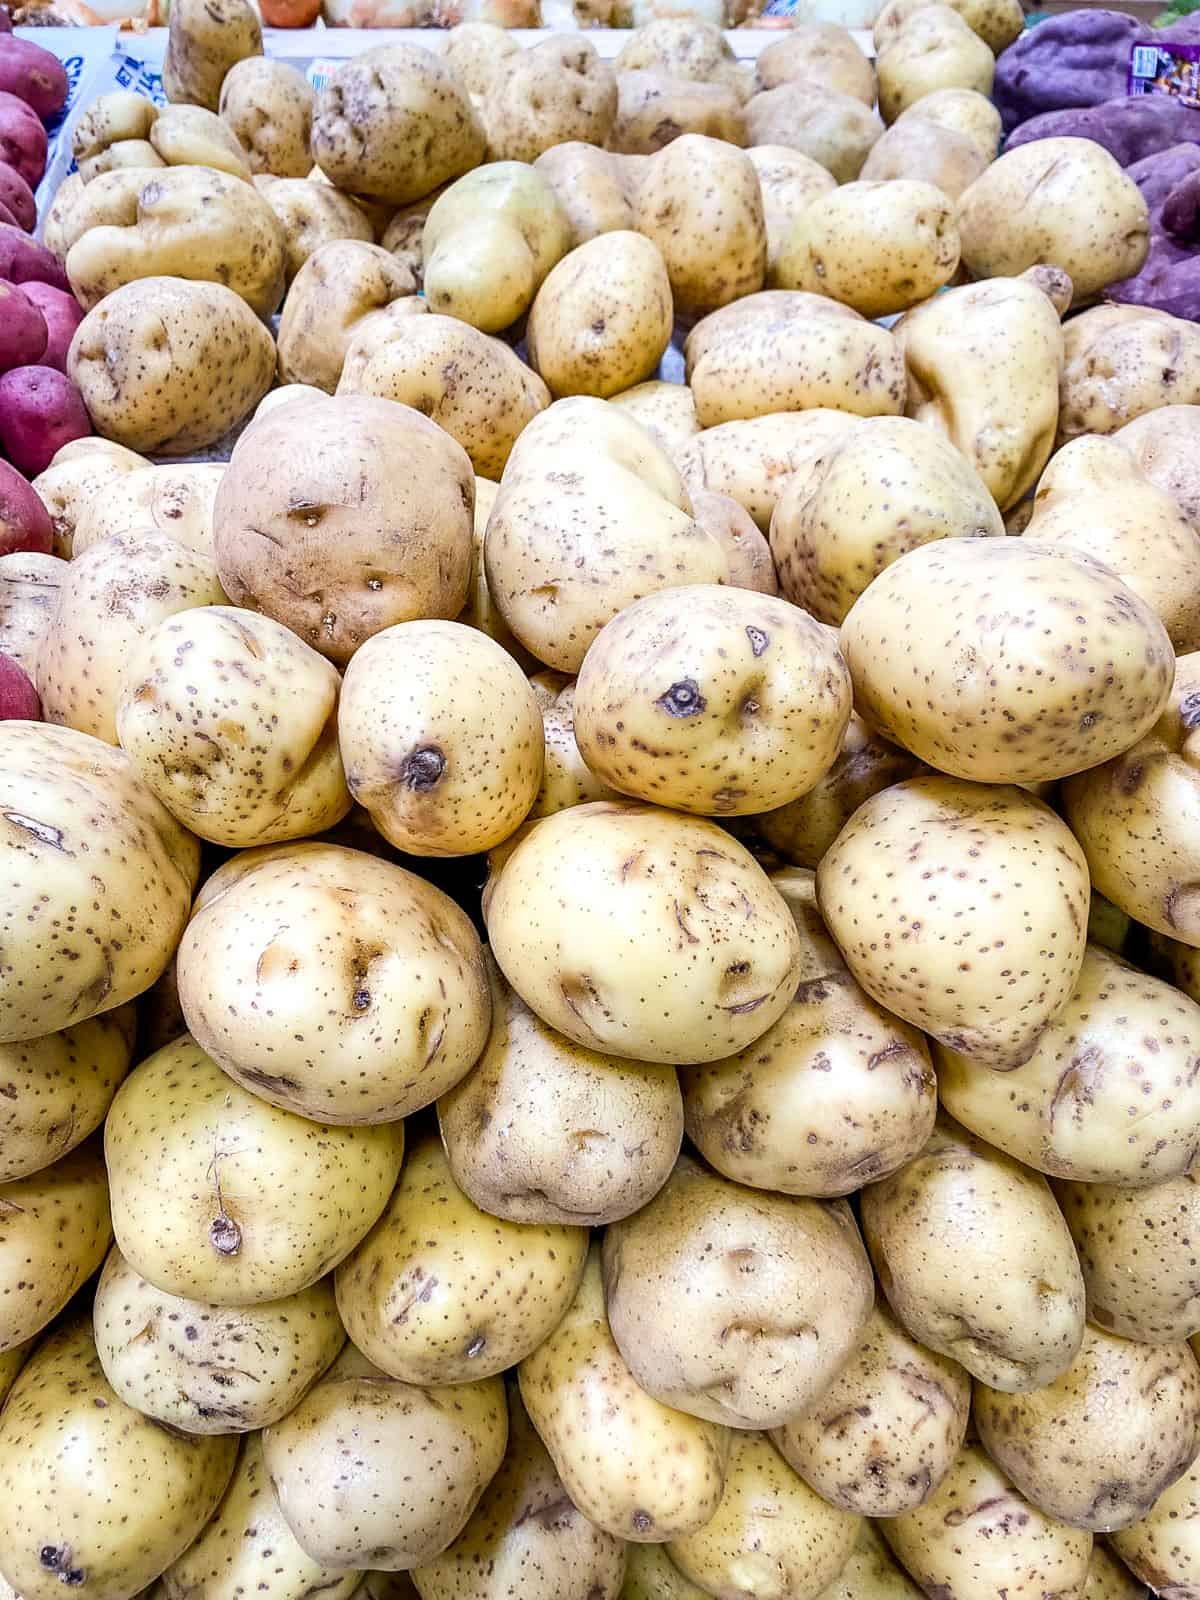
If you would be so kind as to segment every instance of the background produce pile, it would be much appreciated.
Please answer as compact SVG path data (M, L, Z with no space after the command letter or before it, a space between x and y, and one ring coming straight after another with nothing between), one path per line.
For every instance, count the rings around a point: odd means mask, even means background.
M836 28L796 29L745 68L706 23L656 21L608 64L578 35L528 48L482 23L451 31L440 54L393 43L347 62L320 92L262 51L258 20L242 0L174 0L162 111L130 92L103 96L72 125L77 163L34 242L31 192L66 83L27 41L0 39L0 278L0 938L0 1600L242 1600L698 1600L1110 1600L1200 1597L1200 871L1200 350L1192 234L1200 191L1190 110L1170 100L1125 101L1110 68L1137 26L1103 11L1021 32L1017 0L890 1L876 22L877 64Z

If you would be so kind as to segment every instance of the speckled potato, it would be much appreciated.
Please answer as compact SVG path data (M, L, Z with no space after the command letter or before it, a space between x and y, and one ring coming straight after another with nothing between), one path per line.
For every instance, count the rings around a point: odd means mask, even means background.
M859 416L894 415L904 411L906 389L903 356L891 333L824 295L781 288L752 295L709 315L692 329L685 346L687 380L692 391L701 428L783 412L827 408Z
M314 843L259 861L238 880L227 883L195 912L178 950L179 997L190 1029L203 1049L236 1081L274 1107L337 1125L390 1123L432 1101L469 1071L487 1038L490 1004L478 937L465 913L434 885L387 861L339 846Z
M691 491L694 517L719 540L726 552L729 564L728 582L731 587L751 590L761 594L778 597L779 593L778 581L768 542L748 512L731 496L703 489Z
M1083 1592L1084 1600L1147 1600L1147 1592L1142 1583L1133 1576L1132 1572L1113 1556L1105 1545L1095 1542L1089 1563L1086 1584ZM1115 1533L1108 1542L1114 1549L1122 1538L1122 1533ZM1186 1482L1186 1476L1180 1483ZM1135 1524L1134 1529L1141 1525Z
M288 1417L263 1434L264 1461L282 1513L299 1544L314 1561L331 1568L371 1566L384 1571L405 1570L431 1562L460 1535L505 1455L507 1415L503 1380L494 1378L442 1388L423 1388L388 1379L351 1349ZM416 1472L397 1471L400 1462L420 1463Z
M186 1035L147 1058L125 1081L105 1121L105 1140L115 1237L124 1257L141 1276L168 1293L226 1306L256 1305L298 1293L321 1278L361 1240L380 1214L399 1172L403 1148L402 1124L336 1129L279 1110L234 1084Z
M607 142L612 151L635 156L651 156L686 132L723 140L735 146L744 146L748 140L742 111L743 96L730 86L719 82L702 83L679 78L657 69L617 70L618 112Z
M114 159L110 153L114 148L133 142L146 146L150 130L160 110L153 102L130 90L116 90L97 96L79 118L72 132L71 147L80 175L85 183L107 170ZM149 165L158 164L151 158Z
M842 623L841 648L853 677L856 706L869 723L931 765L954 776L990 783L1031 783L1064 777L1098 765L1134 746L1152 727L1168 703L1175 659L1166 630L1156 614L1104 565L1079 551L1024 539L944 540L913 549L883 571L858 599ZM1104 662L1103 676L1087 670L1094 658Z
M368 365L394 342L403 342L409 335L412 317L423 317L429 315L429 303L421 296L413 294L393 300L359 319L350 329L336 392L346 394L359 392L361 378ZM316 396L323 392L310 386L291 385L294 389Z
M985 1070L969 1050L943 1049L938 1056L939 1085L944 1105L960 1121L1025 1164L1055 1177L1141 1188L1179 1177L1195 1162L1195 1129L1200 1113L1200 1085L1193 1068L1200 1049L1200 1006L1167 983L1143 974L1097 945L1089 945L1074 992L1043 1032L1033 1053L1018 1070L1000 1077Z
M215 1510L234 1469L238 1446L234 1438L196 1438L170 1433L122 1402L104 1379L93 1340L90 1314L84 1311L56 1329L28 1361L9 1396L0 1423L0 1485L6 1512L0 1528L0 1562L14 1589L30 1600L57 1600L66 1585L87 1600L132 1600L190 1545Z
M633 193L636 229L656 244L665 262L677 313L698 313L719 307L762 288L766 264L766 230L762 199L755 168L744 151L717 139L689 132L647 160Z
M58 186L42 222L42 238L45 245L60 262L64 261L71 239L68 231L72 212L81 203L85 190L89 187L79 170L67 175Z
M1097 1591L1097 1600L1105 1600L1111 1592L1112 1600L1141 1600L1143 1592L1130 1573L1168 1600L1192 1600L1200 1590L1200 1462L1193 1462L1186 1472L1162 1493L1142 1518L1112 1534L1109 1543L1130 1570L1123 1574L1124 1587L1113 1586L1111 1590ZM1092 1590L1089 1586L1085 1600L1092 1600ZM1121 1570L1109 1558L1114 1570Z
M685 384L651 379L610 397L610 403L625 412L650 433L673 462L680 448L701 432L691 391Z
M1071 318L1064 328L1065 355L1061 381L1061 409L1058 423L1059 443L1083 433L1109 434L1146 415L1153 415L1181 395L1200 396L1200 325L1141 305L1102 305Z
M627 158L580 140L553 146L537 157L532 169L548 184L566 219L568 228L567 248L577 246L603 232L629 229L635 226L634 201L636 178L644 167L644 161L638 158Z
M1115 438L1131 455L1145 477L1169 498L1191 526L1200 529L1200 404L1171 404L1162 406L1135 418L1118 429Z
M338 1354L346 1338L335 1304L332 1279L326 1278L293 1296L252 1306L228 1308L165 1293L142 1278L114 1246L105 1263L95 1294L94 1323L97 1349L106 1378L124 1402L168 1429L203 1435L251 1432L287 1415Z
M786 906L750 854L714 823L629 803L595 802L546 817L531 827L505 863L486 914L494 958L510 983L543 1020L581 1045L637 1060L670 1063L719 1059L759 1037L787 1008L798 975L799 939ZM599 944L589 932L609 913L618 919L627 936L620 944Z
M872 1517L893 1517L923 1504L943 1481L963 1443L970 1413L971 1381L962 1366L920 1344L899 1325L885 1305L878 1302L855 1350L817 1405L772 1435L772 1440L793 1469L826 1500L846 1511Z
M783 1426L817 1400L849 1358L870 1314L875 1289L858 1229L845 1201L821 1202L747 1189L716 1176L685 1154L662 1190L640 1213L611 1225L605 1234L603 1264L608 1315L613 1335L636 1380L661 1402L700 1417L743 1429Z
M986 168L989 159L967 133L910 114L921 107L919 103L883 133L866 158L859 176L865 181L909 180L936 187L953 204Z
M759 92L747 103L745 114L750 145L785 145L805 155L829 171L839 184L856 179L870 150L885 130L879 116L856 96L799 79L783 82L775 88Z
M987 94L968 88L943 88L924 95L897 118L897 122L927 121L970 137L987 164L995 159L1000 143L1002 128L1000 115Z
M746 150L759 178L767 238L766 287L779 289L778 263L790 236L793 226L811 203L836 188L836 180L825 167L804 153L784 145L759 145Z
M444 61L475 101L484 95L499 70L504 59L518 52L522 47L504 28L493 22L472 20L458 23L447 31L441 53Z
M490 154L501 160L530 163L550 147L575 140L605 146L616 121L618 98L616 76L611 63L602 59L589 39L578 34L552 35L505 59L484 97L481 114Z
M311 150L313 159L338 188L398 206L409 203L478 165L484 154L484 135L467 94L441 59L417 45L398 43L369 49L343 62L318 93L312 119Z
M6 1184L46 1170L76 1147L100 1124L120 1082L130 1067L136 1020L132 1006L128 1005L40 1038L0 1046L0 1079L5 1085L0 1109L0 1184Z
M17 1378L33 1350L35 1341L31 1339L24 1344L16 1346L0 1354L0 1410ZM0 1590L8 1600L14 1592L0 1573Z
M703 489L729 495L746 510L763 533L769 529L772 514L788 478L807 467L856 422L852 416L825 407L795 412L776 413L712 426L674 448L674 458L689 494Z
M252 174L246 155L236 135L212 110L193 104L176 104L163 107L149 129L148 140L151 150L169 167L185 166L206 168L231 175L248 182ZM181 215L187 217L189 213L181 209Z
M594 1525L631 1542L656 1541L697 1530L713 1516L722 1495L730 1440L727 1430L661 1404L637 1384L615 1343L606 1316L598 1247L590 1253L573 1303L555 1330L519 1367L521 1398L572 1500Z
M93 485L86 501L78 507L71 545L72 557L77 557L99 542L116 534L139 538L156 530L189 549L212 559L212 518L216 492L224 472L224 463L185 463L173 465L138 464Z
M152 985L168 962L185 923L199 867L199 847L140 781L126 756L104 743L70 729L9 720L0 725L0 853L5 885L0 921L4 963L0 971L0 1042L37 1039L117 1008ZM71 906L98 906L81 928Z
M922 1506L879 1525L893 1552L927 1595L941 1593L959 1600L993 1600L1006 1590L1011 1600L1041 1600L1049 1596L1082 1597L1092 1549L1091 1534L1067 1526L1024 1497L977 1443L965 1444L940 1486Z
M274 212L283 234L285 279L290 285L310 257L321 247L339 239L374 243L374 233L370 222L361 207L347 195L329 185L302 177L282 177L260 174L254 177L254 186Z
M303 1600L315 1590L330 1600L350 1600L361 1580L359 1572L320 1567L302 1550L283 1517L264 1464L261 1435L253 1432L242 1441L237 1467L218 1509L195 1541L163 1574L161 1592L164 1600L238 1600L251 1591L267 1600Z
M862 1520L824 1501L790 1468L762 1433L744 1432L733 1436L724 1494L714 1517L702 1529L669 1542L666 1554L681 1572L713 1596L753 1595L758 1600L818 1600L843 1567L858 1538Z
M237 443L214 508L214 542L221 582L233 603L273 616L340 667L369 636L416 617L455 617L466 601L471 562L474 477L466 452L438 426L408 407L373 396L352 395L286 405L255 424Z
M241 297L221 284L149 276L117 288L85 316L73 338L68 357L68 373L79 388L97 431L125 446L153 455L185 455L212 446L249 414L271 386L275 365L275 346L270 332Z
M971 463L947 440L921 424L900 416L863 419L813 461L809 472L798 471L785 486L770 523L770 543L783 594L824 623L839 625L860 595L882 570L910 550L943 538L1003 536L1004 525L994 501Z
M962 196L957 214L963 262L974 278L1013 276L1038 263L1054 264L1070 274L1077 303L1091 299L1110 282L1135 275L1143 265L1149 245L1149 216L1145 199L1108 150L1088 138L1055 138L1032 141L1006 153L990 166ZM914 22L929 12L917 12Z
M837 1579L822 1594L819 1600L922 1600L922 1592L893 1558L874 1521L864 1520L860 1524L859 1536ZM648 1596L646 1600L656 1600L655 1596Z
M798 80L820 88L832 89L859 99L868 107L874 106L876 94L874 68L847 28L828 22L814 22L795 26L760 52L756 60L755 83L760 90L769 90L783 83Z
M617 800L621 798L615 790L597 778L585 761L579 749L574 730L574 680L567 680L565 685L550 691L541 709L545 746L543 778L537 797L528 815L529 821L551 815L568 807L599 800Z
M436 1133L413 1145L391 1199L372 1231L336 1271L337 1307L356 1348L389 1375L417 1385L458 1383L491 1376L517 1364L541 1344L561 1320L575 1296L588 1247L587 1229L556 1224L525 1224L499 1219L479 1210L456 1184Z
M1028 1059L1075 987L1083 961L1089 893L1086 862L1070 831L1044 803L1016 787L973 785L931 775L900 782L867 800L848 822L816 868L820 910L854 977L878 1003L951 1047L969 1052L980 1068L1011 1069ZM863 895L864 881L874 883L875 863L885 855L890 867L885 884Z
M522 1223L600 1226L631 1214L652 1198L670 1174L683 1134L683 1109L676 1075L672 1067L627 1061L587 1049L556 1032L531 1011L508 984L487 956L492 992L492 1031L476 1067L437 1103L441 1133L454 1179L475 1204L494 1216Z
M566 672L577 671L593 638L612 617L649 590L726 581L729 560L718 539L692 518L690 501L670 460L651 435L633 419L598 399L580 396L557 401L528 424L513 448L489 522L483 550L489 593L515 636L542 662Z
M309 145L315 94L304 75L287 62L255 55L235 63L222 82L219 101L219 114L240 143L251 171L289 178L304 179L312 166Z
M1056 1379L1028 1393L1002 1393L980 1382L975 1389L974 1418L984 1449L1030 1500L1068 1525L1102 1533L1124 1527L1146 1515L1160 1495L1192 1465L1200 1438L1200 1367L1186 1342L1151 1346L1129 1342L1088 1326L1076 1361Z
M309 256L292 281L281 313L278 336L278 370L282 383L302 383L333 393L337 388L348 346L361 320L391 302L412 295L416 286L412 274L381 246L356 239L336 239L322 245Z
M902 28L880 49L875 62L880 112L885 123L893 123L901 114L930 93L947 89L967 89L991 95L996 61L990 48L950 5L934 3L917 10L905 22Z
M168 102L197 104L216 112L220 89L227 73L238 60L263 53L261 24L256 10L248 0L181 0L171 14L163 70L163 86Z
M620 1600L707 1600L706 1592L684 1577L668 1556L664 1544L631 1543L626 1546L626 1567L624 1583L620 1593Z
M988 46L997 56L1021 34L1024 22L1019 0L944 0ZM873 29L873 41L878 49L884 48L889 41L904 28L914 12L930 4L934 0L889 0L878 14Z
M31 482L51 517L55 557L71 559L77 525L89 511L93 501L114 479L151 465L145 458L122 446L91 438L73 442L94 444L99 447L76 453L68 446L56 454L50 465ZM5 564L0 573L9 570L13 556L0 557Z
M721 29L695 16L669 15L660 17L638 28L624 44L614 60L618 73L646 69L656 69L677 78L692 82L719 84L731 90L742 100L748 98L751 87L748 77Z

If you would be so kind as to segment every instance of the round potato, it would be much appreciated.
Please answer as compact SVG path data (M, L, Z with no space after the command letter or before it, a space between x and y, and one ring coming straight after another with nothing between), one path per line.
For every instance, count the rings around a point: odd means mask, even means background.
M223 79L236 62L246 57L263 55L261 23L257 11L248 0L179 0L169 19L167 48L163 66L163 86L168 102L193 104L216 112Z
M752 90L749 79L720 27L694 16L663 15L637 29L622 46L614 62L618 73L654 68L674 78L697 83L722 85L744 101Z
M301 383L333 393L337 389L347 349L359 322L371 313L414 292L416 285L410 273L386 249L357 239L340 239L324 244L307 259L292 282L280 318L278 338L278 371L282 383Z
M996 158L1002 131L1001 116L987 95L971 88L945 88L932 91L913 103L896 121L906 123L925 121L965 135L973 141L986 165Z
M290 178L256 175L254 185L274 213L283 233L285 280L290 284L310 257L323 246L338 240L351 240L374 243L374 231L362 208L347 195L327 184L300 177Z
M678 78L658 70L618 71L618 112L607 144L616 153L647 156L655 153L686 132L722 139L739 147L747 143L741 96L731 87L718 83L700 83Z
M447 32L441 53L444 61L475 102L481 100L502 68L504 60L520 51L521 45L501 26L489 21L472 20L458 23Z
M675 462L677 450L700 433L700 425L696 416L694 398L687 384L651 379L610 397L610 403L617 406L650 433L671 460Z
M1080 434L1110 434L1146 414L1153 415L1169 404L1200 402L1200 325L1149 307L1129 305L1105 305L1092 308L1069 320L1063 330L1065 350L1061 381L1061 407L1058 423L1059 444Z
M1193 1462L1186 1472L1161 1494L1145 1515L1127 1527L1114 1531L1108 1543L1130 1570L1123 1573L1124 1588L1117 1588L1115 1576L1111 1592L1112 1600L1141 1600L1143 1592L1130 1576L1130 1572L1141 1582L1151 1584L1155 1593L1184 1600L1200 1585L1200 1462ZM1110 1557L1114 1573L1124 1570ZM1099 1600L1104 1600L1111 1591L1104 1591Z
M1172 500L1188 523L1200 531L1200 405L1165 405L1134 419L1117 430L1115 438L1132 456L1144 475Z
M213 552L212 529L213 505L224 470L224 463L187 463L172 466L141 464L96 485L87 502L79 508L72 541L72 555L78 557L95 544L116 534L141 538L155 530L211 560Z
M0 652L21 667L32 681L36 682L37 660L42 641L49 629L57 603L59 591L68 563L57 556L23 551L0 556Z
M399 1172L403 1148L403 1125L344 1128L327 1126L284 1112L240 1088L186 1035L147 1058L123 1083L105 1123L105 1152L109 1173L114 1232L123 1256L140 1276L168 1293L224 1306L257 1305L296 1294L314 1284L359 1242L382 1211ZM169 1186L161 1181L166 1170L173 1174Z
M856 96L800 79L788 81L755 95L744 108L748 136L751 146L786 146L800 152L829 171L838 184L856 180L871 149L885 130L879 116Z
M889 128L871 149L859 175L865 181L909 180L936 187L952 203L958 201L963 193L987 167L988 159L967 133L939 125L930 119L911 116L914 107Z
M411 408L372 396L341 396L282 407L255 424L238 442L218 493L214 514L214 542L221 581L232 602L279 620L336 664L345 665L362 641L392 625L418 617L456 617L466 600L471 565L474 476L467 453L440 428Z
M928 94L945 89L968 89L990 96L995 70L995 59L992 51L949 4L933 3L916 10L897 33L880 49L875 62L880 114L888 124Z
M593 44L585 36L564 34L552 36L503 60L484 98L481 114L490 154L498 160L530 163L552 146L575 141L605 146L614 127L618 108L617 80L612 65L600 57Z
M767 239L767 261L765 283L768 288L779 288L778 262L789 240L793 227L812 201L836 188L836 180L825 167L800 151L781 145L764 145L751 147L747 153L759 177Z
M272 174L283 178L304 179L312 167L309 144L316 95L303 74L285 61L255 55L236 62L222 81L218 112L241 146L251 172Z
M848 29L831 22L814 22L795 26L760 52L756 60L755 84L759 90L770 90L786 82L800 81L821 89L831 89L862 101L868 107L874 107L876 91L874 68Z
M794 412L771 413L709 427L674 448L674 458L689 493L704 489L730 496L748 512L761 531L766 532L782 489L792 474L809 466L843 433L855 426L852 415L823 407Z

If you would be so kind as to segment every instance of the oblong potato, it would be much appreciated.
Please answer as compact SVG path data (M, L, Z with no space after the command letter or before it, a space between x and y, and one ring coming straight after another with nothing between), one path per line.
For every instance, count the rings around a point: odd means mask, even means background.
M253 55L236 62L221 82L218 112L243 149L250 171L289 178L303 179L311 169L309 146L315 93L303 74L287 62Z
M603 232L629 229L635 226L633 173L636 163L579 139L550 147L537 157L532 168L549 186L567 222L567 248L579 245Z
M714 309L762 288L766 264L766 231L761 192L754 167L745 152L714 138L686 133L648 160L634 191L635 227L657 245L665 261L676 311L693 313Z
M169 21L167 47L163 65L163 86L168 102L193 104L216 111L220 87L226 73L239 59L263 53L261 21L256 10L247 0L183 0Z
M206 168L231 175L247 183L252 174L245 152L237 136L211 109L193 104L170 104L161 109L151 125L147 138L152 151L170 168L182 166Z
M974 90L986 96L991 94L996 64L992 51L948 4L933 3L920 8L907 19L902 27L880 50L875 61L880 113L886 123L893 123L901 114L930 93L951 88Z

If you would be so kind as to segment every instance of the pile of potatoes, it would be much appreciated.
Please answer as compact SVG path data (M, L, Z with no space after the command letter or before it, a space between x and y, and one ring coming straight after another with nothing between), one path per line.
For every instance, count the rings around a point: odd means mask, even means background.
M240 1600L1000 1600L1189 1600L1200 1581L1200 763L1200 328L1102 295L1145 255L1146 202L1099 144L1048 138L1000 155L991 71L1021 24L1016 0L888 0L873 64L840 29L794 29L744 68L715 27L674 18L638 31L612 67L579 35L529 48L479 23L450 31L441 54L393 44L348 61L318 94L262 50L237 1L173 0L165 110L117 93L87 109L45 231L84 313L67 359L97 432L64 445L37 479L39 538L0 537L0 1596L0 1600Z

